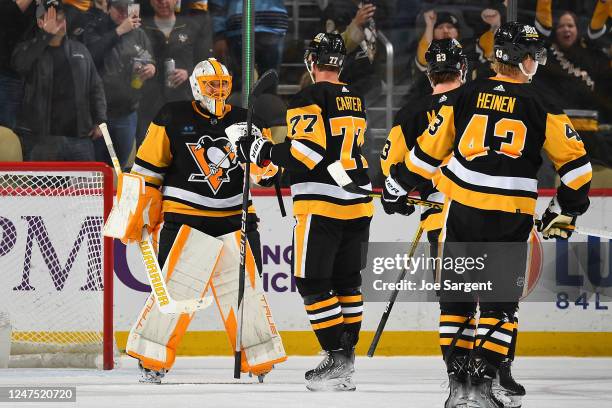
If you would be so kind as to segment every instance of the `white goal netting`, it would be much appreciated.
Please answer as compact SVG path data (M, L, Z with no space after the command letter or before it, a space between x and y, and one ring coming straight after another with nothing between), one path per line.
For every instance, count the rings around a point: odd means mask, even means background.
M106 246L101 232L104 219L104 196L113 192L105 191L104 175L103 171L69 168L58 164L58 168L30 170L26 167L12 169L0 168L0 270L2 274L0 289L0 313L7 315L11 328L10 366L71 367L102 367L104 343L104 268L112 268L105 259Z

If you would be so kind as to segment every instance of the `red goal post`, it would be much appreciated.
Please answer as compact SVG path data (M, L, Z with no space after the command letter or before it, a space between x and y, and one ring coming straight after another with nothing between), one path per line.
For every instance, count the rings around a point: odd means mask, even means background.
M114 367L113 296L113 240L102 236L102 226L113 205L113 171L107 164L92 162L0 162L0 267L4 274L0 304L0 313L7 314L12 327L11 354L17 353L21 356L15 366L94 366L107 370ZM70 357L57 357L65 353Z

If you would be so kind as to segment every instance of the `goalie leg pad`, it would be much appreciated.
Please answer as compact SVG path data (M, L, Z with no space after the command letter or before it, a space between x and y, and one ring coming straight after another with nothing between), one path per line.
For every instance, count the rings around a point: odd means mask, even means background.
M243 307L244 308L242 338L242 357L241 372L250 372L256 375L266 373L271 370L273 365L286 360L286 356L282 341L273 319L270 307L264 293L261 278L258 273L255 260L250 247L247 242L246 267L246 274ZM223 249L212 279L211 288L224 323L232 350L235 346L237 327L238 277L240 258L240 232L235 232L218 237L223 241Z
M166 278L169 293L175 300L182 300L202 297L208 289L211 276L219 260L223 245L222 241L183 224L178 232L163 268L163 273ZM150 295L136 322L129 335L126 350L127 354L141 360L143 367L155 370L165 369L169 370L174 362L177 348L192 319L193 314L164 314L159 311L152 294Z

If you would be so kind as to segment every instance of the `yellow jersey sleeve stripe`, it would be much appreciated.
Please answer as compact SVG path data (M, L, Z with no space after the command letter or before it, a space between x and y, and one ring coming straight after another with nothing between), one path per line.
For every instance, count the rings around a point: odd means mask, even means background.
M137 158L158 168L165 168L171 165L172 159L172 155L170 149L170 143L169 138L166 132L165 126L161 126L151 122L145 138L137 153Z
M313 104L307 106L289 109L286 115L288 131L288 136L294 140L307 140L320 146L324 149L326 148L326 134L324 122L321 114L322 110L318 105Z
M552 29L553 20L552 13L552 0L538 0L536 6L536 12L535 25L538 30L539 31L546 36L550 36Z
M592 177L592 171L590 163L569 172L560 179L565 185L574 190L578 190L583 186L591 181Z
M415 153L415 148L410 153L408 161L406 163L408 169L413 172L418 174L426 179L430 179L434 176L437 171L438 167L430 165L430 164L420 159Z
M385 176L389 175L391 165L405 161L409 152L406 144L405 137L402 130L401 125L396 125L391 130L389 134L380 160L382 172Z

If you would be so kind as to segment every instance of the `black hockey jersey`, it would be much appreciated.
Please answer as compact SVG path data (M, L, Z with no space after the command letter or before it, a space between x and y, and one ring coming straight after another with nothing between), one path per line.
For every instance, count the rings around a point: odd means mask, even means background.
M196 101L180 101L166 104L159 112L149 127L146 137L137 154L132 172L144 176L147 183L160 186L163 196L163 210L165 214L181 214L191 216L223 217L241 214L244 171L238 160L234 149L225 132L226 128L233 124L246 121L246 109L227 105L224 113L221 117L212 116L198 105ZM255 118L254 122L268 138L269 130L263 127L262 123ZM254 212L249 202L250 212Z
M394 119L393 126L386 141L380 156L381 160L381 168L384 175L388 176L391 165L402 162L407 162L409 153L413 148L417 139L428 126L432 119L434 119L441 106L451 104L459 89L455 89L447 92L433 95L429 94L409 103L397 112Z
M581 214L589 207L588 193L591 177L591 166L582 141L569 119L561 110L544 102L531 85L505 80L491 78L471 82L460 88L452 105L442 106L433 121L418 139L407 164L411 173L429 179L433 177L442 161L452 152L453 156L437 175L435 181L436 187L451 199L472 207L487 210L498 210L515 213L534 214L538 192L536 174L541 162L540 150L544 149L556 168L561 180L557 196L564 211ZM413 184L417 184L418 176Z
M349 175L358 185L371 190L371 186L367 171L368 164L361 151L365 140L366 122L365 104L362 98L351 90L349 86L342 83L320 82L306 87L291 99L286 116L288 131L287 140L273 147L271 154L272 161L288 170L291 187L294 214L316 214L337 219L351 219L373 215L373 204L371 198L347 192L337 185L327 171L327 166L339 159Z
M426 95L408 104L398 111L394 119L393 125L380 155L381 170L385 177L389 175L391 165L399 163L408 163L410 151L414 148L417 139L427 128L430 122L436 115L442 105L452 103L452 99L456 96L458 88L444 93ZM438 190L433 187L432 181L427 180L416 187L422 199L443 203L445 198ZM442 214L438 211L425 210L421 214L422 225L425 231L435 230L442 227Z

